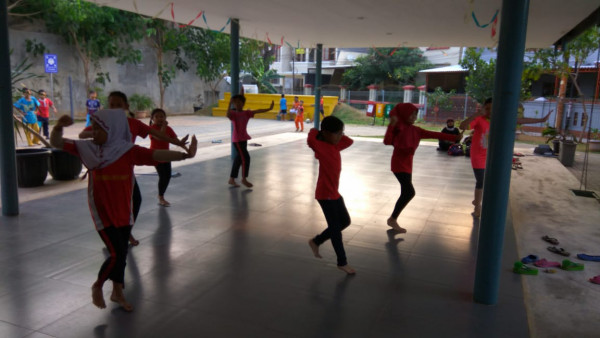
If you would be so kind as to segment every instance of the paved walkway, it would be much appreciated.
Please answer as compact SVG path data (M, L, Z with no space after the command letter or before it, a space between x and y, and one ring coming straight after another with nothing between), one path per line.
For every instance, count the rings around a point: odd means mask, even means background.
M20 189L21 216L0 219L0 266L5 272L0 277L0 337L48 337L186 335L269 337L288 336L396 337L400 334L411 336L567 337L596 337L600 327L596 317L600 310L600 287L586 281L589 277L600 274L600 263L586 262L586 271L522 276L511 273L512 262L530 253L553 260L563 259L545 250L548 244L539 238L546 233L560 239L561 245L573 253L595 254L600 235L597 229L600 206L595 200L573 196L569 189L578 187L578 182L556 159L533 156L522 157L524 169L513 172L508 223L506 228L499 304L489 307L471 302L478 227L469 215L473 180L468 158L452 158L435 151L435 144L424 142L416 153L414 182L418 194L400 218L410 231L400 237L386 231L385 220L398 194L397 184L388 170L391 148L381 146L381 139L357 138L354 146L344 152L341 188L354 223L343 233L350 261L360 272L355 278L344 278L335 268L333 251L327 244L323 246L324 260L311 258L305 241L325 225L319 208L312 197L318 168L305 142L306 133L284 132L294 128L292 123L258 120L250 121L249 132L262 147L251 147L252 164L250 177L257 186L254 190L228 189L225 182L230 163L228 143L212 144L213 138L226 142L229 126L228 120L202 117L170 117L171 125L179 135L195 126L205 132L199 138L203 147L194 161L178 162L175 167L183 176L173 179L167 194L174 207L162 209L155 204L156 180L152 168L136 170L144 197L141 214L134 231L143 244L131 251L127 272L128 284L127 294L137 307L135 314L125 314L117 309L97 310L89 302L89 286L103 257L101 244L91 226L85 200L84 181L58 182L48 179L44 187ZM346 126L347 135L383 135L384 128ZM516 150L531 155L532 146L518 144ZM67 135L75 134L82 128L78 126L67 129Z

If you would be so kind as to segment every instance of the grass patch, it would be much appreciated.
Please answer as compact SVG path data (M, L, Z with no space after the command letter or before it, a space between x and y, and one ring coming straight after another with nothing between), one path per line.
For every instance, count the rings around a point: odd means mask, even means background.
M365 112L344 103L339 103L334 109L332 115L342 120L345 124L366 125L371 125L374 118L366 116Z

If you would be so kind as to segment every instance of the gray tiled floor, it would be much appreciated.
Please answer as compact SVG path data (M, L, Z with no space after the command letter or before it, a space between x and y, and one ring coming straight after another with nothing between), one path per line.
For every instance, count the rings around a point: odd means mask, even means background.
M323 260L313 259L306 241L326 226L321 211L313 196L319 166L303 140L253 151L250 178L256 189L229 189L226 184L231 159L224 157L176 169L183 175L172 180L167 195L173 207L161 208L156 205L156 176L144 175L137 177L145 200L134 233L142 241L128 256L126 295L137 309L129 314L111 305L103 311L92 306L89 288L106 253L91 223L83 189L22 204L20 217L0 219L0 337L377 337L419 336L524 337L529 335L520 277L509 272L516 252L512 226L507 226L499 304L486 307L471 301L478 229L470 215L473 179L468 159L438 154L433 146L421 146L416 155L413 179L418 194L399 219L409 232L400 236L389 231L385 223L400 190L388 167L392 148L382 146L380 142L358 141L343 153L341 190L354 223L343 232L349 263L359 271L355 277L347 277L335 268L335 255L329 243L322 246Z

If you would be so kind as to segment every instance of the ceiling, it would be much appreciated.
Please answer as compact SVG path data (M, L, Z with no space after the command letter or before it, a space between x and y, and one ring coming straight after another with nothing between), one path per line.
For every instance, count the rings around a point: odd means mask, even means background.
M446 46L491 47L497 43L498 34L493 38L491 32L492 25L481 27L490 22L502 4L501 0L301 0L170 0L95 0L96 4L108 6L186 24L192 20L203 10L204 16L197 19L192 25L217 30L225 27L224 32L228 33L230 28L226 24L229 17L240 18L240 36L269 41L280 45L283 37L284 44L309 48L321 42L325 47L441 47ZM600 0L530 0L530 5L526 47L531 49L549 47L600 8ZM498 13L498 31L502 16Z

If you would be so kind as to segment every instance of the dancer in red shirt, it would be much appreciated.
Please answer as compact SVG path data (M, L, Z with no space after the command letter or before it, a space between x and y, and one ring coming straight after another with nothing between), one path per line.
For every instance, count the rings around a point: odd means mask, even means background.
M134 165L154 165L158 162L176 161L194 157L197 149L197 142L194 136L187 153L164 150L153 150L137 146L131 142L131 136L123 110L101 110L92 115L92 140L72 140L63 138L63 128L73 124L73 120L67 115L62 116L52 130L51 143L54 147L65 150L79 157L90 172L88 187L88 203L94 224L110 255L102 265L92 289L93 304L100 308L106 307L102 290L104 282L108 279L113 280L113 288L110 300L117 303L127 311L132 311L134 307L126 301L123 291L128 239L133 222L133 216L131 203L134 177L133 172Z
M159 205L166 207L170 206L170 203L164 199L164 195L169 184L172 172L171 162L162 162L155 166L159 178L158 185L158 191ZM165 111L159 108L155 108L151 113L150 127L153 129L158 130L169 138L177 139L177 135L168 124ZM169 149L169 143L150 135L151 144L150 149Z
M399 226L397 219L399 215L406 206L415 195L415 191L412 182L412 171L414 154L419 144L421 139L432 138L456 142L461 140L462 134L456 135L430 131L421 128L413 125L417 117L418 110L413 104L407 103L402 103L396 105L390 112L390 121L383 141L385 145L393 145L394 149L391 161L391 169L400 184L401 190L401 194L395 205L393 212L387 221L388 225L400 233L405 233L406 229Z
M340 151L352 146L353 140L343 134L344 125L341 120L332 116L324 118L321 124L321 131L314 129L310 130L307 141L308 145L315 153L315 158L319 160L319 174L315 193L315 197L323 210L327 223L327 228L320 234L309 240L309 245L315 257L322 258L319 252L319 246L330 238L337 257L337 267L348 274L355 274L355 270L348 265L342 239L342 231L351 224L351 220L343 199L338 191L341 168L341 160Z
M55 114L58 113L56 109L53 102L48 98L45 90L38 90L39 96L38 101L40 102L40 106L38 108L38 113L37 117L39 122L41 122L42 126L43 135L47 140L49 137L49 128L48 130L49 122L49 116L49 110L51 106Z

